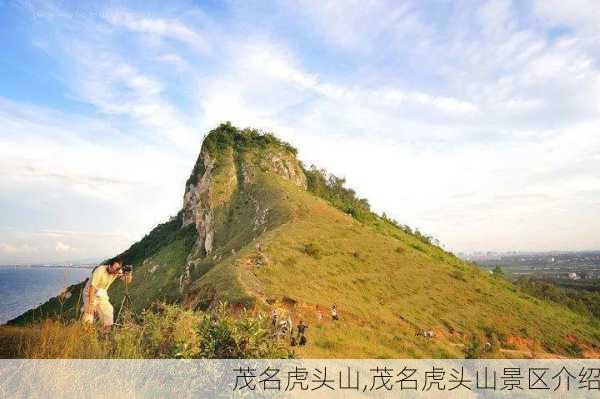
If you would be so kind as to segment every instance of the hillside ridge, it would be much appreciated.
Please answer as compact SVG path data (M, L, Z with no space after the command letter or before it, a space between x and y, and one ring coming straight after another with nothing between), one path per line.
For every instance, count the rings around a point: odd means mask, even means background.
M242 311L269 313L274 310L298 323L301 319L309 324L309 345L297 351L303 357L438 357L511 356L526 353L550 353L563 356L579 356L600 346L600 331L597 320L575 313L567 308L531 297L504 278L487 273L436 245L432 238L370 210L369 202L344 186L346 181L313 166L307 167L298 160L296 149L271 134L251 129L239 129L226 122L208 133L185 187L181 210L176 217L158 227L119 256L135 267L135 279L129 288L134 300L134 311L139 313L158 301L179 304L190 309L212 310L225 301L236 314ZM9 323L23 324L61 313L62 317L77 318L82 284L69 287L71 297L61 303L55 298ZM111 290L112 301L119 304L124 288L118 285ZM329 311L334 304L340 311L340 321L332 321ZM421 337L423 331L433 331L433 337Z

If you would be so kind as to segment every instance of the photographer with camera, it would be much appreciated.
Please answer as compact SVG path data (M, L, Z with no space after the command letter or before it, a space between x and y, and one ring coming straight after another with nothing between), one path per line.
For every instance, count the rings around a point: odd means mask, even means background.
M122 279L127 285L131 282L133 277L131 265L123 266L123 261L119 259L115 259L108 265L100 265L94 268L91 275L86 284L83 293L84 304L83 309L84 313L83 317L83 321L87 323L94 323L94 315L96 315L102 324L104 332L109 332L114 322L113 307L109 300L108 290L112 283L117 279Z

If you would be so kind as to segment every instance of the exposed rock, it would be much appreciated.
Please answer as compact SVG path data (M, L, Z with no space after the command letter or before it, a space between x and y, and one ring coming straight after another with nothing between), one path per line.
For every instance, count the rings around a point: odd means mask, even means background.
M267 208L261 209L260 205L257 200L256 202L255 200L255 214L254 225L253 230L256 231L260 229L261 227L265 226L266 222L267 215L269 211L269 208Z
M149 259L145 259L142 264L144 266L149 266L148 272L151 274L153 274L158 270L159 266L159 264L153 264L153 262Z
M212 181L212 173L215 166L215 161L207 151L202 151L198 162L202 162L204 173L195 179L196 184L189 184L186 188L183 203L183 225L184 227L190 224L195 223L198 234L198 242L208 255L212 250L213 231L212 222L212 210L209 203L209 192Z
M206 150L202 150L199 162L203 163L203 174L195 178L186 188L183 203L183 227L193 223L198 233L198 245L208 254L212 254L214 247L214 235L215 231L214 220L214 210L228 201L237 187L237 180L234 162L232 154L223 157L220 163Z
M266 166L270 170L287 180L289 180L298 186L306 190L307 184L306 178L295 157L290 154L282 153L270 153L262 159L262 167Z
M196 263L192 260L190 259L192 254L191 253L188 257L185 268L182 274L180 275L179 280L179 290L182 295L184 291L187 286L191 283L192 275L193 272L196 266Z
M253 143L242 147L235 144L235 140L246 140L242 134L232 142L227 142L227 132L216 131L207 136L208 144L203 146L193 172L187 183L183 201L183 214L182 223L183 227L194 223L198 234L198 240L193 251L195 256L204 256L213 254L218 243L215 243L215 233L218 229L225 211L231 204L231 200L236 192L252 184L259 173L270 173L275 174L306 190L307 184L306 177L301 166L294 153L281 144L271 144L255 148ZM259 235L267 229L267 219L270 209L266 207L261 207L257 199L252 199L255 207L254 224L253 228ZM214 151L216 145L221 147Z

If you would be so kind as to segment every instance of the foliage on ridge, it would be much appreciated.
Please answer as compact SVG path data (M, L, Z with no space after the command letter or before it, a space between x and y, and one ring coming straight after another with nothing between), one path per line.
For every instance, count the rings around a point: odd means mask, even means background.
M234 126L230 122L226 122L211 130L204 139L201 150L191 174L186 183L186 186L197 184L197 178L203 174L205 170L205 166L202 159L203 152L207 151L212 154L219 154L228 148L232 148L239 153L244 149L253 148L265 148L272 145L282 148L295 156L297 155L297 149L290 144L278 138L270 132L266 132L259 129L246 128L240 129Z
M370 210L369 200L358 197L353 189L345 187L346 179L338 177L329 173L324 169L320 169L313 165L308 169L303 169L307 179L308 190L315 195L324 199L337 208L349 214L361 222L365 222L373 219L373 215Z

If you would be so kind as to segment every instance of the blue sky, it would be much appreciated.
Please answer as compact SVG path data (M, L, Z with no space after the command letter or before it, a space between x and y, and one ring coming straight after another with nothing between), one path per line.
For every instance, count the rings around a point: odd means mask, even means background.
M244 1L100 2L0 0L0 264L103 258L121 251L180 209L185 182L199 150L204 133L223 121L270 130L299 148L301 159L346 177L350 186L369 199L374 208L436 237L451 251L600 249L600 8L592 1L416 1Z

